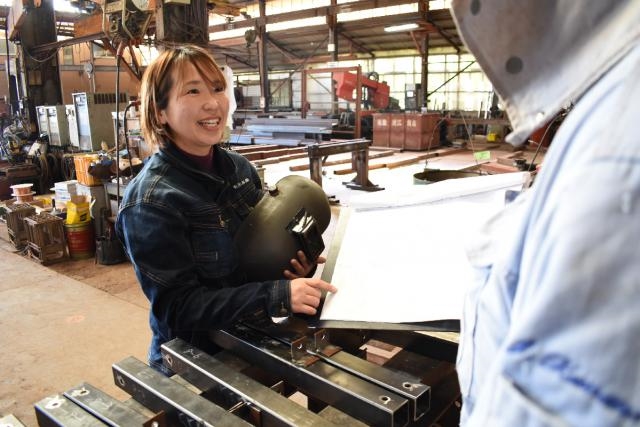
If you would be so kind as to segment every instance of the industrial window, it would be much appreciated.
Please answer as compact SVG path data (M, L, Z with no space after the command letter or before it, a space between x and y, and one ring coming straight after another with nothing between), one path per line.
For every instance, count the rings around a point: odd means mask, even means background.
M73 65L74 63L73 46L66 46L62 48L62 64L65 65Z
M4 31L0 31L0 38L2 38L3 42L0 42L0 54L5 55L7 54L7 50L6 45L8 45L4 42L5 38L5 33ZM15 55L16 53L15 45L12 41L8 43L9 47L9 54L11 55Z
M115 55L114 55L108 50L92 42L91 47L92 45L93 57L96 58L115 58Z

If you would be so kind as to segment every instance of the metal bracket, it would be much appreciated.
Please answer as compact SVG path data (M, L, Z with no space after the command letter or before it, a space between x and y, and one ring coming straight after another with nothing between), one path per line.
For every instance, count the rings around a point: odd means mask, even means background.
M326 357L330 357L343 349L330 343L329 338L329 332L325 329L320 329L314 333L314 351Z
M319 358L310 354L308 351L307 339L306 335L292 341L290 346L291 358L292 362L299 366L307 367L311 365L316 362Z

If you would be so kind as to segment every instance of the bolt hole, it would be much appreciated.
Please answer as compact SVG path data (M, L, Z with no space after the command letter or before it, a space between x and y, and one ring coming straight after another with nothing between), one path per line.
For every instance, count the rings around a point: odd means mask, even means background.
M56 396L44 406L48 409L55 409L59 408L63 405L65 401L63 397Z
M388 396L384 395L379 397L380 401L384 404L386 404L392 399Z

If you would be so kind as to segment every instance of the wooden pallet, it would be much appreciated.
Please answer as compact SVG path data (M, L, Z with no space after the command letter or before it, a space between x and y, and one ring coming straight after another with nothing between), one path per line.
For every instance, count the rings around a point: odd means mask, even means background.
M45 212L39 214L27 217L24 221L26 226L28 237L28 248L30 257L44 265L47 265L65 260L69 258L69 253L67 247L64 228L64 221L60 218Z
M7 217L6 215L8 233L10 240L17 249L21 249L28 245L28 234L24 222L24 218L33 215L35 215L36 211L35 207L26 203L19 204L14 204L6 207Z

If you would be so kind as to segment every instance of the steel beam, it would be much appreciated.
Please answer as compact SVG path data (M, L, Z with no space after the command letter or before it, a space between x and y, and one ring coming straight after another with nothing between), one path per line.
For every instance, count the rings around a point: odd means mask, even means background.
M292 347L292 352L302 344L307 352L342 370L350 373L375 384L407 399L410 406L410 414L413 421L420 419L430 408L430 387L422 383L420 378L401 371L387 368L373 363L351 354L332 344L330 338L331 331L323 329L317 330L309 329L304 322L287 319L288 320L278 324L245 325Z
M270 337L265 336L243 325L238 325L228 330L212 331L209 336L218 345L261 367L266 370L280 376L286 381L294 385L310 397L320 400L354 417L374 426L403 426L409 422L409 405L407 399L341 370L311 355L296 360L292 359L292 348Z
M63 396L61 395L53 395L45 398L35 404L35 409L38 425L42 427L57 427L61 426L70 427L104 427L103 423Z
M356 352L358 348L371 339L378 340L416 353L423 356L435 359L449 362L455 364L458 345L456 342L449 341L414 331L398 330L370 329L365 328L361 329L350 328L340 329L329 329L331 334L331 341L352 353ZM446 330L451 331L454 325ZM343 322L347 325L351 322Z
M458 347L458 343L417 332L402 332L381 330L371 331L371 339L376 339L402 348L405 350L414 352L421 355L439 360L446 361L455 364Z
M112 426L136 426L150 425L155 421L157 427L165 424L155 417L151 419L130 408L120 401L87 383L83 383L63 393L65 397L106 424Z
M352 355L344 351L340 351L329 357L321 356L324 361L338 368L349 372L367 381L369 381L380 386L407 399L409 403L411 419L415 421L421 418L430 408L430 386L421 383L419 378L415 377L403 372L386 368Z
M162 345L163 359L165 364L175 373L182 376L200 389L207 390L216 387L222 387L229 390L244 401L258 408L261 416L261 426L309 426L334 426L336 425L327 421L251 378L230 368L215 358L179 339L175 339Z
M12 414L9 414L4 416L0 417L0 426L7 427L26 427L21 421Z
M129 394L137 401L154 412L164 411L169 424L178 423L182 425L215 426L223 427L248 426L252 425L229 413L217 405L165 376L133 357L129 357L115 364L112 368L115 381L117 385Z

